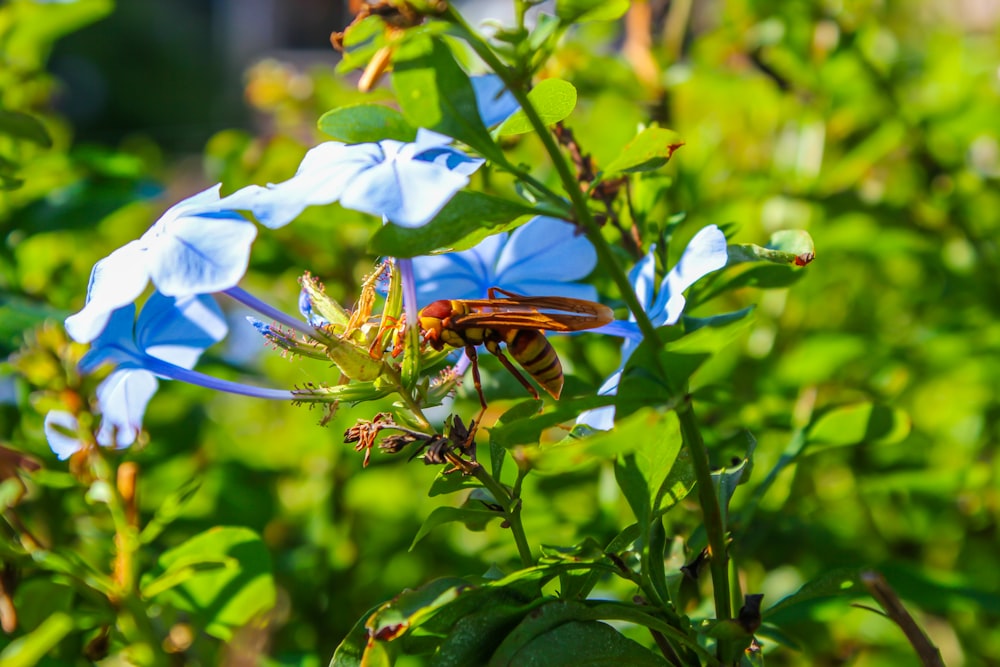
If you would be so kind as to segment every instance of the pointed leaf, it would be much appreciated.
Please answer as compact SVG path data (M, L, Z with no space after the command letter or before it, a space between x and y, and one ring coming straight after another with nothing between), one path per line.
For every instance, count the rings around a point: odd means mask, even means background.
M817 600L843 595L857 596L868 594L860 579L861 568L843 568L827 572L808 582L801 587L794 593L784 598L764 612L762 616L766 618L770 618L781 612L793 607Z
M44 661L46 657L55 646L74 629L73 617L60 611L55 611L31 632L10 642L0 653L0 663L6 667L31 667Z
M613 21L623 16L630 6L628 0L556 0L556 15L565 23L576 23L590 21Z
M378 142L388 138L404 142L412 142L416 137L416 129L411 126L399 111L380 104L362 103L330 110L320 117L318 124L320 130L336 140L348 143L357 143Z
M911 426L909 416L903 411L869 403L863 403L834 409L820 414L807 430L807 442L811 445L844 446L863 443L869 445L892 444L900 442L909 435Z
M0 134L4 134L17 139L23 139L47 148L52 146L52 141L44 125L36 117L20 112L0 109Z
M503 518L502 514L494 511L451 507L438 507L425 519L409 548L411 552L418 542L436 527L451 522L461 522L466 524L481 525L491 520Z
M467 74L461 69L447 45L436 39L422 37L407 41L395 57L392 80L403 115L412 126L424 127L464 142L488 159L502 158L502 153L494 142L480 117L473 87Z
M603 171L603 178L622 172L630 173L655 170L667 163L673 153L684 144L679 135L673 131L657 127L652 127L644 130L625 146L621 154L610 163Z
M235 562L235 566L194 573L178 587L162 592L175 607L192 613L207 633L226 641L231 638L234 629L244 625L258 615L272 608L276 599L276 589L271 573L270 557L262 540L251 530L238 527L219 527L203 532L161 555L158 564L161 574L197 562Z

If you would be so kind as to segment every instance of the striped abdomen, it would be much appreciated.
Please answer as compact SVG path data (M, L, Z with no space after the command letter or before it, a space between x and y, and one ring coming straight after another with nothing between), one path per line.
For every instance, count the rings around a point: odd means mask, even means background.
M562 366L555 350L541 331L530 329L510 329L500 332L510 354L518 363L540 386L556 399L560 396L564 381Z

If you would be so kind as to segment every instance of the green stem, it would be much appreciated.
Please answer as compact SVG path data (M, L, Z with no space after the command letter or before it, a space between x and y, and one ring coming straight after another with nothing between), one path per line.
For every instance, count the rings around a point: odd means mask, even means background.
M508 524L515 542L523 567L531 567L535 563L526 536L521 519L521 499L510 492L487 472L483 466L477 463L473 467L471 472L491 493L503 509ZM519 475L519 479L514 488L519 488L522 475Z
M609 271L630 311L635 315L638 326L646 338L661 344L655 328L638 299L626 273L618 263L590 211L585 197L570 166L562 154L555 139L528 98L527 93L512 80L510 71L482 38L471 28L454 8L449 6L442 15L460 29L466 40L477 54L503 81L520 105L523 112L549 155L572 204L578 222L595 248L600 263Z
M710 564L713 581L713 593L717 618L722 621L732 618L729 589L728 560L725 538L725 527L722 519L721 510L712 480L708 454L695 417L692 403L689 398L677 406L677 410L683 442L688 447L695 472L699 499L711 554Z
M519 104L550 157L564 187L571 200L577 219L594 247L599 261L611 275L645 339L655 343L658 349L662 347L662 340L637 297L625 271L620 266L589 209L585 195L581 190L572 169L561 152L555 139L528 98L527 93L512 81L509 70L480 36L466 24L463 18L450 6L443 15L463 32L466 40L477 54L504 82ZM710 545L713 551L712 566L714 595L717 619L730 619L732 614L729 602L728 569L726 564L725 535L720 509L712 481L707 449L698 427L690 400L685 400L678 408L683 439L691 454L694 464L700 501ZM675 395L681 388L673 387L657 355L655 361L659 373Z

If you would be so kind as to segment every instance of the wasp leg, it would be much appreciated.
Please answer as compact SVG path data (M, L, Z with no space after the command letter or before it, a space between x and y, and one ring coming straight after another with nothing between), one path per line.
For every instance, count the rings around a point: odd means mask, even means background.
M485 414L487 407L487 403L484 397L478 363L478 357L476 349L474 345L466 345L465 351L470 361L472 369L474 382L475 387L481 402L481 410L475 419L470 423L469 434L464 448L468 451L472 460L476 462L476 456L475 437L480 423Z
M504 354L498 347L494 350L490 350L499 360L504 367L519 381L536 400L540 398L537 391Z

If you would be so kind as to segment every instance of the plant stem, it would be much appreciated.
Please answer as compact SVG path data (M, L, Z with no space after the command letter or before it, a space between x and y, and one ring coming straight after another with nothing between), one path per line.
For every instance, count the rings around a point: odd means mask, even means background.
M510 80L510 72L480 35L471 29L454 9L449 7L443 15L463 32L467 41L480 58L497 73L517 100L548 154L573 205L576 217L595 249L600 263L611 275L645 339L649 340L661 349L662 340L641 304L625 272L617 261L593 216L570 166L561 152L555 139L528 98L527 93ZM719 506L712 481L708 453L696 421L689 397L677 407L684 444L689 448L694 464L700 502L712 552L713 591L717 618L723 620L731 618L732 614L729 598L728 571L725 544L725 533ZM672 386L660 359L656 356L657 371L675 395L685 388Z
M728 558L721 510L711 476L708 454L695 418L692 402L689 397L677 406L677 410L683 442L689 449L695 471L699 499L711 554L710 566L713 580L713 593L717 618L722 621L732 618L729 589Z
M510 492L487 472L481 464L473 463L471 473L486 487L501 506L515 542L523 567L531 567L535 563L526 536L521 519L521 499ZM518 489L520 485L520 479L517 485Z

